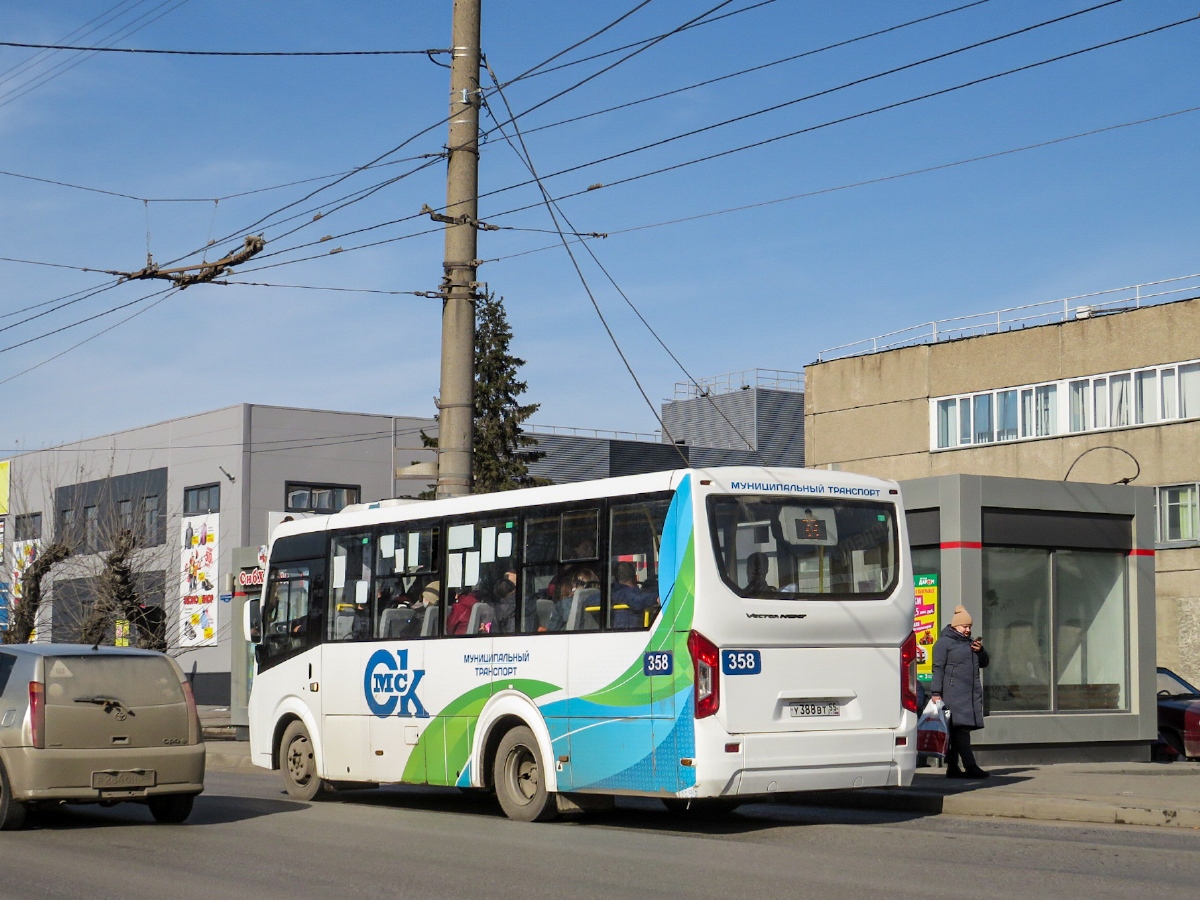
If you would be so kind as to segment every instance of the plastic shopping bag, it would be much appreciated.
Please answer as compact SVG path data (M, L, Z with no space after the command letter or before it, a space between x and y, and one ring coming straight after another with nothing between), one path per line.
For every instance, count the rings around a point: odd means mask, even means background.
M941 699L930 699L918 723L917 738L917 751L921 754L944 759L949 745L949 713Z

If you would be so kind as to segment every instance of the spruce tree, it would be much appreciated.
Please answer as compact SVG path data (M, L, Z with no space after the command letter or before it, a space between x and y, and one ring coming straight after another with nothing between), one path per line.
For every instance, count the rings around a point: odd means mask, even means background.
M518 379L519 370L526 362L510 353L512 334L502 300L491 293L478 301L476 307L474 415L473 420L473 493L484 493L549 484L547 480L531 476L528 471L529 464L543 458L545 454L536 450L537 440L522 431L521 424L537 411L539 404L520 404L520 397L527 389L527 382ZM437 440L421 433L425 446L437 447Z

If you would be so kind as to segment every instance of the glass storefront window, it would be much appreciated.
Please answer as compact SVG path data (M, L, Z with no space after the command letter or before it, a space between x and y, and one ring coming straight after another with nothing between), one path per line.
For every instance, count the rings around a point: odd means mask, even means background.
M985 709L988 713L1015 711L1048 711L1052 709L1050 692L1051 614L1051 554L1050 550L985 547L983 553L984 622L977 635L983 638L991 656L991 666L984 671Z
M1122 553L1057 550L1054 559L1056 708L1062 710L1122 710L1127 708L1126 685L1126 556Z
M984 624L975 634L984 638L991 655L991 665L983 672L987 713L1010 712L1128 709L1127 646L1126 553L1116 552L987 547L983 548Z

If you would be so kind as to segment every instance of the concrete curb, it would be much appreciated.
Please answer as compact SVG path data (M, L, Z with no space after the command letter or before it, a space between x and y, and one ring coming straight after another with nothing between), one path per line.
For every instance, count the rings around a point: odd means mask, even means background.
M806 793L781 796L778 800L802 805L909 812L930 815L946 814L979 817L1000 817L1047 821L1200 828L1200 809L1126 805L1096 800L1054 796L1035 796L989 791L946 795L899 789L866 789L857 791Z
M244 742L224 741L207 741L206 746L206 770L233 771L255 768L250 758L249 744Z

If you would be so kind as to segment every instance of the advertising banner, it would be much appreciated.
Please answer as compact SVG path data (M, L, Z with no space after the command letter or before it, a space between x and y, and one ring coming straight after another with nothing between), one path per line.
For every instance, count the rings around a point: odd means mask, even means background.
M180 647L216 646L217 642L218 616L218 565L219 553L218 540L219 512L185 517L181 521L182 545L180 575Z
M914 575L916 600L914 626L917 644L917 679L927 685L932 679L933 657L933 648L938 636L939 577L935 574Z

